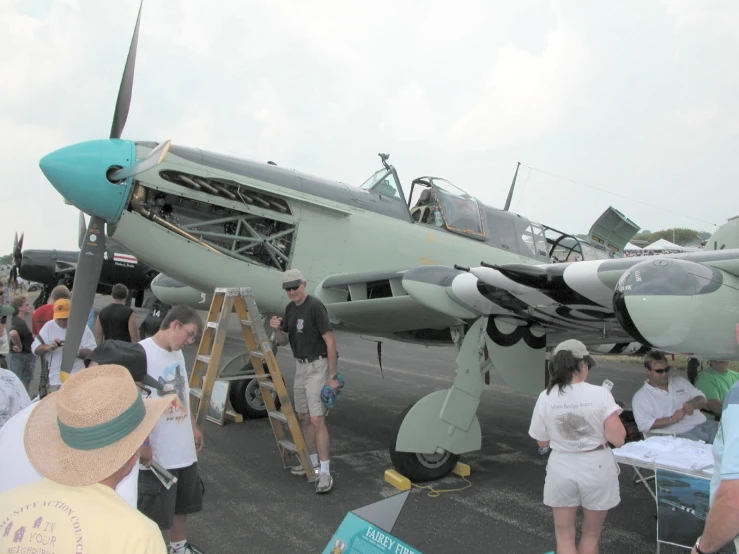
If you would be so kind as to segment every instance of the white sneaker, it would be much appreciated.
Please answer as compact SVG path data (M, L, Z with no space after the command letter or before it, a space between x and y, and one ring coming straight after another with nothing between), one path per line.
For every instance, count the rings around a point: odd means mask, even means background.
M291 473L294 475L305 475L305 471L301 463L297 465L291 467ZM315 475L319 475L320 471L320 467L318 466L314 466L313 470Z
M328 493L332 489L333 483L333 479L331 475L323 472L321 472L318 480L316 484L316 492L320 494L324 493Z
M175 550L170 544L168 547L168 554L204 554L200 549L189 543L186 543L182 548Z

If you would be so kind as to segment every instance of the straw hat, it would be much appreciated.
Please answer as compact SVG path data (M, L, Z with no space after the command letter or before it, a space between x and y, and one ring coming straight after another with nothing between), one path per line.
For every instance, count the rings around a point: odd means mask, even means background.
M103 365L86 369L70 376L58 391L45 397L32 412L25 428L24 445L29 459L38 472L53 481L70 486L82 486L97 483L110 476L123 466L140 447L164 411L172 402L172 397L143 400L128 370L121 365Z

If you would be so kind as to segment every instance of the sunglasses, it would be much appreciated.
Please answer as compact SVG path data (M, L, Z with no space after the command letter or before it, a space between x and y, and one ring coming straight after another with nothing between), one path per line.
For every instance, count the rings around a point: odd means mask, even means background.
M197 333L189 330L184 327L184 325L181 325L181 328L185 330L187 333L189 339L193 339L196 337Z
M287 287L286 286L285 291L295 291L299 289L300 287L300 285L292 287Z
M659 374L663 374L669 372L671 368L670 366L665 367L667 368L661 369L651 369L649 370Z

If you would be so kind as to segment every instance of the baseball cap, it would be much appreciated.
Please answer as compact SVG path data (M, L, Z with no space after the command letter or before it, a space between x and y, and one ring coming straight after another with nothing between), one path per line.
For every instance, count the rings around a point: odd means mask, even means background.
M283 273L282 285L283 289L299 286L305 280L301 271L296 269L289 269Z
M591 357L585 345L580 341L573 339L564 341L557 345L553 353L554 356L560 351L568 351L577 359L583 359L587 361L590 367L594 367L596 364L595 360Z
M85 360L86 367L91 362L95 362L100 365L119 365L125 367L130 373L134 381L140 382L147 386L160 390L162 390L164 386L147 373L147 359L145 349L140 345L118 340L107 340L102 343L96 348L92 352Z
M53 319L65 319L69 318L70 311L71 307L71 301L68 299L59 299L55 301L53 311Z

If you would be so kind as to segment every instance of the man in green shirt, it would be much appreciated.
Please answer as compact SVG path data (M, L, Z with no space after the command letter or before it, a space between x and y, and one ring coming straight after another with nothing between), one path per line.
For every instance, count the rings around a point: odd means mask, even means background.
M694 386L706 395L707 403L707 408L711 411L720 414L722 410L724 398L729 390L735 382L739 381L739 373L728 369L729 362L724 360L709 360L709 366L699 373Z

